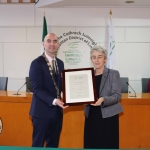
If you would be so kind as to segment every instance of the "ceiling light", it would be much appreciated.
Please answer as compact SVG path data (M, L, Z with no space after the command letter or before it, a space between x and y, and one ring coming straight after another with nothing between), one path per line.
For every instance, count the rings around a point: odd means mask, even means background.
M134 3L134 1L128 1L124 2L129 4L130 3Z

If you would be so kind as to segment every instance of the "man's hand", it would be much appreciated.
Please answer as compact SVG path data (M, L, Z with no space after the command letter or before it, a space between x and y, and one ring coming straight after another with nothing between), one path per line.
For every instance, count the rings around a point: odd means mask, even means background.
M57 99L55 103L57 103L55 104L64 109L70 106L66 105L68 106L64 106L64 102L63 102L59 99Z
M104 98L102 97L98 99L95 104L90 104L93 106L100 106L101 104L104 100Z

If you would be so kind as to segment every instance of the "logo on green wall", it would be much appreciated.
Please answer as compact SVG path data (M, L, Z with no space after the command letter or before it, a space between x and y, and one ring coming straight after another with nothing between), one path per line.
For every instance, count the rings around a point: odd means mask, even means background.
M66 33L64 33L60 36L58 38L60 45L60 47L58 51L58 54L61 60L62 59L64 61L65 65L71 68L75 68L75 66L87 66L82 64L87 62L84 61L86 61L85 58L90 59L89 56L89 54L86 58L85 56L90 53L90 49L97 44L90 36L86 34L81 32L82 31L74 32L70 31Z

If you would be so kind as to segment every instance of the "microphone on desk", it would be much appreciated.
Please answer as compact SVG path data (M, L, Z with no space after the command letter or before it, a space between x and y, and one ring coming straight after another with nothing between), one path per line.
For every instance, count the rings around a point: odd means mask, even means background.
M129 87L134 91L135 95L136 96L129 96L132 97L137 97L136 94L136 93L132 87L130 86L128 82L126 82Z
M25 84L26 86L27 82L26 81L23 85L23 86L22 85L21 87L17 92L16 94L12 94L15 95L22 95L20 94L19 93L20 90Z

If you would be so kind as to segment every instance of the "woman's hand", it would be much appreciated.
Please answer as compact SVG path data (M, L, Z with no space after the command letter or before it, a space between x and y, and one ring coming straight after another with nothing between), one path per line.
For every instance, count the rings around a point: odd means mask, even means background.
M104 100L104 98L102 97L98 99L95 104L90 104L93 106L100 106L101 104Z

